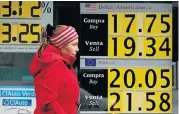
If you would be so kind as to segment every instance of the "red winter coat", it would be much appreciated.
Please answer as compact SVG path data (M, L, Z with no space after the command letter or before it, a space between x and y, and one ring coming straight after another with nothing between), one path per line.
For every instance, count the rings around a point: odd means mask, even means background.
M34 112L34 114L77 114L78 106L79 90L79 86L78 81L73 69L70 65L72 65L75 59L75 58L67 56L62 56L62 53L54 47L53 46L48 44L41 54L40 58L38 58L38 54L36 53L32 60L32 62L30 66L30 72L31 74L34 78L34 84L36 96L36 108Z

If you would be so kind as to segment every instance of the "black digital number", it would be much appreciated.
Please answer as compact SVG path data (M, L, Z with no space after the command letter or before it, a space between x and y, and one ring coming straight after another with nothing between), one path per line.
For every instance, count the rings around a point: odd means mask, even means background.
M153 69L149 69L146 73L145 78L145 80L147 87L152 88L156 85L157 79L157 77L155 71ZM149 75L150 71L153 75L153 84L150 85L149 82Z
M166 56L169 56L169 52L172 50L169 48L169 38L165 38L165 39L159 49L159 51L166 51ZM166 47L163 46L166 44Z
M8 40L3 40L2 43L10 43L11 41L11 25L8 23L4 23L1 25L8 27L8 30L1 33L4 35L8 35Z
M169 56L169 52L171 51L171 48L169 48L169 38L165 38L165 39L159 48L159 51L165 51L166 52L166 56ZM149 45L147 46L152 49L152 53L148 54L150 53L146 53L146 56L154 56L156 54L156 50L154 46L155 46L156 42L156 40L152 37L147 38L148 42L149 40L153 42ZM164 46L165 46L165 47L164 48Z
M115 17L114 18L114 33L117 33L117 15L116 14L111 16Z
M125 93L127 94L129 99L128 100L128 111L132 111L132 93Z
M115 95L117 97L116 100L110 108L110 111L120 111L120 108L114 108L117 103L118 103L120 99L120 95L118 93L114 92L109 94L112 95L110 96Z
M169 72L169 69L162 69L161 72L161 78L166 80L166 85L161 85L161 88L167 88L170 84L170 79L168 78L169 76L168 77L164 75L164 72Z
M127 33L130 32L130 29L133 22L135 18L135 14L125 14L125 18L131 18L131 21L130 21L128 26L126 30ZM115 14L111 16L114 18L114 33L117 33L117 14Z
M133 70L129 69L125 72L124 77L124 83L127 88L132 88L135 84L135 74ZM129 81L128 76L129 72L131 72L132 80L132 84L130 86L128 83L128 79Z
M31 24L30 27L29 26L28 24L20 24L21 26L24 26L26 29L25 29L26 31L25 32L21 32L19 33L19 41L20 43L29 43L26 41L25 40L22 40L22 35L28 35L29 33L33 35L36 35L37 36L37 40L33 41L31 43L39 43L40 42L40 33L39 32L34 32L34 27L38 27L39 26L39 24ZM30 28L30 29L29 29Z
M151 111L155 109L156 106L155 101L148 97L155 95L155 92L149 92L147 93L146 94L146 101L151 102L152 106L151 108L147 108L147 111Z
M170 108L171 107L169 102L167 101L170 99L170 95L167 93L162 93L160 97L160 98L162 102L161 101L159 108L160 106L160 110L165 112L169 110ZM165 104L165 107L167 104L167 108L165 109L163 108L163 104ZM165 96L167 97L164 97Z
M22 1L19 1L19 16L23 15L22 14L22 7L21 9L22 5Z
M119 78L120 74L119 70L115 69L111 69L110 72L116 72L116 76L114 80L111 82L110 87L120 87L120 85L116 85L114 84L117 79Z
M38 24L31 24L30 29L30 31L32 35L36 35L37 36L37 40L35 41L30 42L32 43L39 43L40 41L40 33L38 32L34 32L34 27L38 27L40 25Z
M23 40L22 39L22 35L28 35L29 31L29 25L27 24L20 24L20 25L25 27L26 29L25 30L27 31L23 32L20 32L19 35L19 42L22 43L29 43L27 41Z
M114 41L114 56L117 56L117 38L116 37L111 39L115 40Z
M169 17L169 14L165 14L161 15L161 23L166 25L166 30L161 30L162 33L166 33L170 31L170 24L168 22L164 21L164 17L165 18Z
M166 33L170 31L170 24L166 21L164 21L164 18L168 18L171 16L168 14L162 14L161 17L161 24L165 24L166 25L166 29L165 30L161 30L161 33ZM153 18L148 28L147 32L151 32L151 30L155 20L156 20L157 16L156 14L147 14L146 17L149 18Z
M3 17L10 17L11 16L12 8L11 10L12 2L10 1L9 0L8 5L3 5L2 8L4 8L8 9L8 13L6 14L2 14ZM3 11L2 13L4 13Z
M131 37L127 37L124 42L124 45L126 49L132 49L131 52L132 53L125 53L125 56L132 56L134 54L136 46L135 43L134 39ZM133 42L132 43L132 45L130 47L128 44L129 41Z
M130 30L130 28L135 18L135 14L125 14L126 19L127 18L131 18L131 20L126 30L127 34Z
M154 46L156 43L155 39L153 37L149 37L148 39L147 37L147 40L151 40L152 41L151 45L148 45L148 47L152 49L152 53L150 54L147 53L146 56L154 56L156 54L156 50Z
M149 14L147 15L145 16L149 18L153 18L153 19L149 27L147 32L151 32L151 29L154 22L156 18L156 14Z
M33 6L31 9L31 17L40 17L40 15L36 15L34 14L35 10L42 8L41 7L41 1L38 1L38 5L37 6Z
M124 41L124 45L126 49L131 49L131 52L129 53L125 53L125 56L132 56L134 54L136 46L135 43L134 39L131 37L127 37ZM114 41L114 56L117 56L117 50L118 52L117 47L117 38L115 37L111 39ZM131 46L128 45L128 42L132 41L130 42L132 42Z

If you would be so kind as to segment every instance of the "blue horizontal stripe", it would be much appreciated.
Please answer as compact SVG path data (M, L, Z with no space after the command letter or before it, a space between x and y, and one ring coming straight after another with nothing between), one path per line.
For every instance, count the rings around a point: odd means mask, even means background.
M3 99L2 101L2 105L5 106L32 106L32 100L28 99Z
M0 97L35 97L35 92L32 90L0 90Z
M14 88L27 89L34 89L34 86L0 86L0 88Z

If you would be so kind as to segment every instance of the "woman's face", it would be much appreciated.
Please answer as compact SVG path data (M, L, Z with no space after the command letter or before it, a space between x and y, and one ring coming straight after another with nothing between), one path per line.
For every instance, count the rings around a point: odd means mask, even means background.
M61 50L64 54L72 56L76 56L76 55L79 50L78 45L78 39L77 39L73 41L68 44L61 49Z

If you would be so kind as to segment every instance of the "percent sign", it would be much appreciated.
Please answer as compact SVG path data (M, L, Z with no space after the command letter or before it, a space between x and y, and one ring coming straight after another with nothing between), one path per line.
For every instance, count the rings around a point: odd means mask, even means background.
M42 3L43 13L48 12L46 13L51 13L51 7L49 7L49 2L45 2L43 1Z

